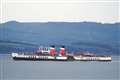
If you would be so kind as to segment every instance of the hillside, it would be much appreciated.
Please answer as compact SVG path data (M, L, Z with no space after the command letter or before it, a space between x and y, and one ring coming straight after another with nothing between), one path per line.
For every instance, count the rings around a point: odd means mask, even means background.
M90 51L98 53L106 53L119 54L119 50L120 44L118 35L120 34L119 29L119 23L111 24L104 24L92 22L76 22L78 23L70 22L72 23L66 22L54 22L40 23L36 22L32 23L22 23L14 21L13 21L2 24L0 24L0 41L3 47L3 42L6 43L11 43L25 45L31 46L36 45L36 46L45 45L52 45L50 44L59 45L64 45L68 46L66 47L68 51L72 50L77 51L81 51L79 50L86 51ZM6 49L2 49L1 51L6 53ZM10 46L9 44L9 48L11 48L14 46ZM4 47L5 48L6 48L5 44ZM8 45L7 48L8 50ZM20 47L22 47L21 45ZM21 44L22 43L24 44Z

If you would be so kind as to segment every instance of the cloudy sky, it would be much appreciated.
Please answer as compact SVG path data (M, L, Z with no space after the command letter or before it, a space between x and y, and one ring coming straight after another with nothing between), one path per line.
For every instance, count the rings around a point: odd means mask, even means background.
M117 0L1 0L0 9L0 14L1 22L11 21L14 20L22 22L39 22L56 21L74 22L89 21L96 22L109 23L120 22L119 13L119 4L120 2Z

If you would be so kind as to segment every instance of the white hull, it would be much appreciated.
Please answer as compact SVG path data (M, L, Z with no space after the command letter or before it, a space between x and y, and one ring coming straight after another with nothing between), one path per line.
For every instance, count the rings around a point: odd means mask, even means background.
M56 60L61 61L71 60L75 61L73 60L78 61L111 61L112 59L112 57L108 56L103 57L101 56L96 56L98 57L92 56L94 57L90 56L92 57L84 56L72 56L72 59L69 58L69 56L45 56L39 55L41 56L35 55L27 55L15 53L12 53L12 55L13 59L20 60L53 60L54 62L54 60L58 61Z
M86 61L111 61L112 59L113 58L109 56L107 57L79 57L75 56L74 58L75 60Z
M27 55L15 53L12 53L12 54L13 59L17 59L21 60L19 59L23 60L21 59L26 60L67 60L67 57L65 56L56 56L58 57L52 56L45 56L31 55Z

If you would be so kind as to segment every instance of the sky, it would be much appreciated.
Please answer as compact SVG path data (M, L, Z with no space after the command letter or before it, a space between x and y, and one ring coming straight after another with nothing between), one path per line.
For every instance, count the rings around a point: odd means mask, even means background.
M0 3L0 18L1 23L9 21L13 21L13 20L21 22L48 22L48 21L52 22L56 21L65 22L78 22L85 21L96 22L107 23L111 23L120 22L119 13L120 9L119 11L120 5L119 7L120 1L116 0L1 0Z

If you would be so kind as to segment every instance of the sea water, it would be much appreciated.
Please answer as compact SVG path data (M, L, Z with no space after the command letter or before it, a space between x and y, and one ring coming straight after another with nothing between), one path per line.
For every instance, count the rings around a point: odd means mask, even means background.
M120 63L119 56L112 56L112 59L114 59L110 62L106 62L88 61L55 61L17 61L13 60L10 54L0 54L0 80L120 80L120 67L119 69Z

